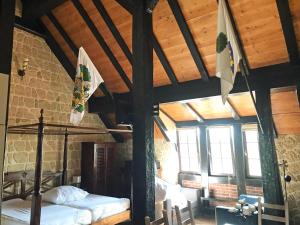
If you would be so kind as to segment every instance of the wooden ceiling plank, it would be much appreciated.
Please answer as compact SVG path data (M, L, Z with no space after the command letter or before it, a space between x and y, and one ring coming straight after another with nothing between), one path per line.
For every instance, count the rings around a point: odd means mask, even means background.
M66 32L54 15L53 16L52 12L51 12L47 14L48 17L60 34L64 39L65 41L72 50L75 56L78 57L79 51L79 50L75 44ZM111 100L113 99L112 95L107 88L104 82L102 82L99 86L99 87L103 94Z
M208 81L209 79L209 75L207 69L199 51L196 44L191 32L186 22L183 14L177 0L168 0L169 5L174 15L178 25L180 29L188 47L197 67L200 73L203 80Z
M204 119L199 113L191 104L187 103L182 103L182 106L186 108L197 120L199 122L204 122Z
M240 120L240 117L234 106L229 98L228 98L225 104L225 107L231 112L232 116L235 120Z
M120 47L126 56L132 66L133 60L132 54L117 28L109 15L101 1L97 0L93 0L95 6L105 22L107 26L110 30L114 37L118 43Z
M169 119L174 123L176 123L176 122L167 112L160 108L159 110Z
M300 60L299 59L299 55L297 43L297 40L293 24L293 22L289 5L289 1L276 0L276 3L279 14L281 25L284 35L285 41L289 56L289 59L292 64L299 64Z
M80 0L72 0L72 2L77 10L84 20L87 25L90 29L97 40L99 44L102 48L119 74L122 79L127 86L129 90L132 90L132 84L125 72L114 55L102 36L97 29L95 25L79 1Z

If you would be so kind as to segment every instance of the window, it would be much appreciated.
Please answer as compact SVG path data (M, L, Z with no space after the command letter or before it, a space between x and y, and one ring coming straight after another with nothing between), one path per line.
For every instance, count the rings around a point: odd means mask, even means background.
M181 171L190 172L194 172L199 173L200 171L199 162L198 133L198 129L196 128L190 128L188 129L179 129L178 131L179 151L180 165L180 169Z
M261 170L260 159L259 150L258 135L258 131L256 130L245 130L244 133L244 143L247 162L247 175L251 177L261 177Z
M209 135L210 157L210 166L211 174L214 175L233 175L232 151L231 132L231 127L227 126L229 127L215 127L209 128Z

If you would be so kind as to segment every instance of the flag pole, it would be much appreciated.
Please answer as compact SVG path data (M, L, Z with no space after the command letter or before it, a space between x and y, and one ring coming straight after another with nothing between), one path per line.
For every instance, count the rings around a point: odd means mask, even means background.
M245 80L246 85L250 94L251 98L255 108L257 118L259 126L261 130L262 134L264 134L264 131L262 126L261 119L259 115L258 109L255 98L254 97L252 90L249 84L248 77L247 77L249 73L248 69L246 68L242 58L242 60L239 63L239 68L240 66L241 73Z
M259 114L258 108L256 104L256 101L252 92L252 90L249 84L248 77L249 73L250 75L249 70L246 61L245 62L246 57L245 53L241 45L241 42L238 31L236 28L233 16L227 0L224 1L229 15L230 21L232 25L235 36L236 37L238 46L241 52L242 58L239 63L239 68L240 66L241 73L244 78L253 103L255 108L257 118L259 126L261 130L262 134L264 134L264 132Z

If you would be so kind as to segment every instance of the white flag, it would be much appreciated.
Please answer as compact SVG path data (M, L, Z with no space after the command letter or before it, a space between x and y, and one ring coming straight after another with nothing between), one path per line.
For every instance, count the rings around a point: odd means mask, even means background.
M75 125L79 125L84 115L85 108L85 104L90 97L101 83L104 82L101 76L85 51L81 46L79 52L77 66L74 89L73 93L72 108L70 118L70 122Z
M230 91L232 90L236 74L238 69L239 63L242 58L241 54L230 19L227 7L226 6L225 0L219 0L218 11L217 32L216 49L217 53L216 72L216 76L220 78L221 82L221 88L222 100L225 105L225 103L227 98Z

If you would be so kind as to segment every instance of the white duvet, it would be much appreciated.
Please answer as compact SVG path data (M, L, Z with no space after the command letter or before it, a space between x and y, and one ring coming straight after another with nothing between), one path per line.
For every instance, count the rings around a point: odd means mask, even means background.
M88 194L84 199L75 201L67 202L63 204L63 205L72 207L80 209L87 209L91 212L92 216L92 221L94 222L103 219L103 218L117 214L127 210L130 206L130 202L129 199L123 198L118 198L99 195Z
M82 210L60 205L55 205L47 203L43 203L41 211L41 225L80 225L91 224L91 213L87 210ZM19 199L11 199L13 200L4 201L2 204L2 212L1 219L2 225L19 225L30 224L31 201Z

